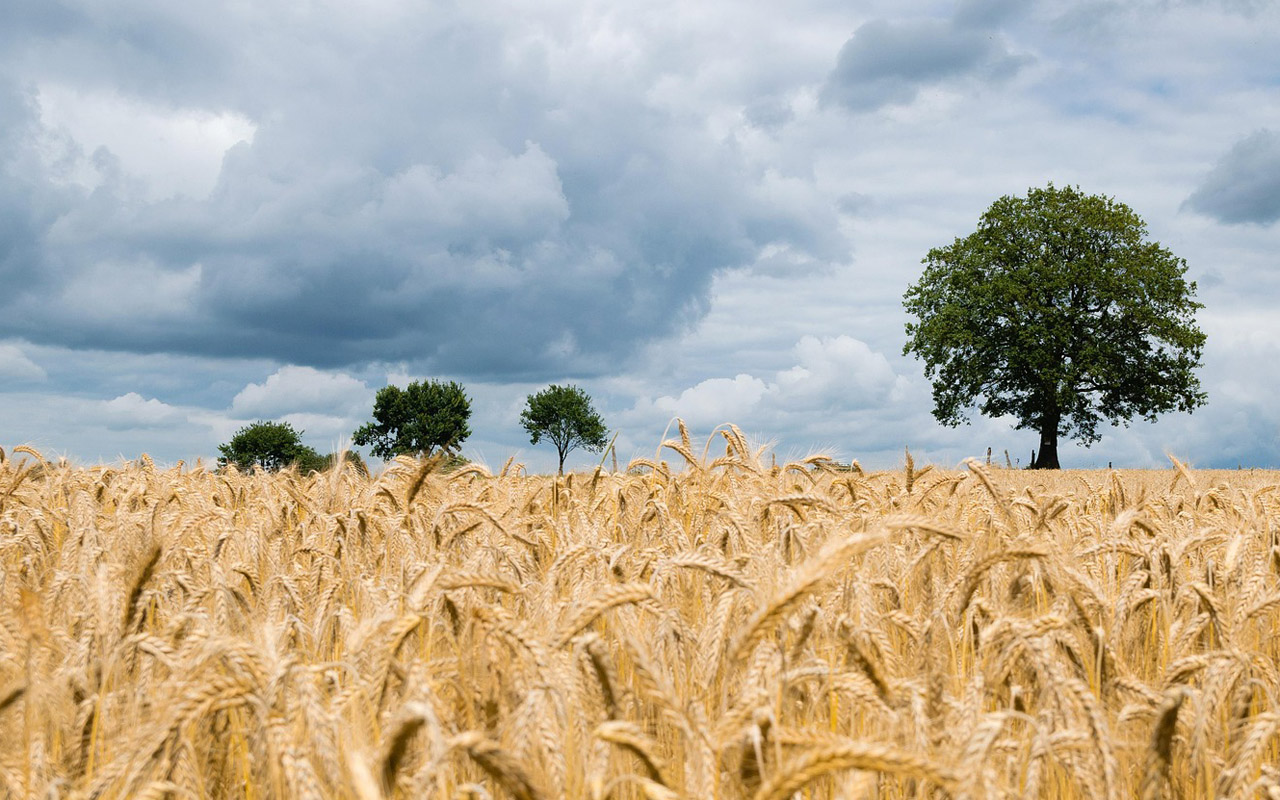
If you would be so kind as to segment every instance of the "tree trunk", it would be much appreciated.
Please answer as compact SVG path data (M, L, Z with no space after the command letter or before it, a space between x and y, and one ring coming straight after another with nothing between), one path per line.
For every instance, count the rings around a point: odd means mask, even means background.
M1031 467L1035 469L1060 469L1057 450L1058 429L1060 420L1060 413L1056 410L1047 413L1041 422L1041 437L1039 451Z

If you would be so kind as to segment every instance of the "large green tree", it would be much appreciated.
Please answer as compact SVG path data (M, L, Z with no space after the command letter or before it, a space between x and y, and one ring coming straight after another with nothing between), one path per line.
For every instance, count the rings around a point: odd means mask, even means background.
M399 455L426 456L441 450L453 453L471 433L468 422L471 411L469 400L462 386L456 382L430 381L411 382L405 390L390 384L377 392L373 413L373 421L362 426L353 433L353 442L358 445L369 445L375 456L386 459Z
M1135 415L1151 421L1161 412L1194 410L1207 399L1196 376L1205 337L1195 324L1195 283L1185 280L1186 263L1156 242L1148 241L1146 225L1135 212L1115 199L1052 186L1029 190L1026 197L1002 196L983 214L975 232L926 254L924 275L905 293L905 309L918 320L906 325L908 340L903 352L920 357L933 384L934 416L945 425L958 426L974 405L986 416L1013 416L1018 428L1039 431L1040 444L1033 468L1058 468L1058 437L1067 435L1088 445L1099 440L1098 421L1127 424Z
M304 471L313 471L324 468L324 457L301 441L302 431L295 430L288 422L257 421L238 429L229 442L218 446L221 455L218 460L219 466L235 465L239 470L250 470L256 465L268 471L276 471L292 464Z
M565 460L569 452L578 447L598 452L608 444L607 429L586 392L573 385L552 385L541 392L528 396L526 406L520 417L521 424L530 435L532 444L536 445L544 438L549 439L557 449L559 460L558 472L562 475Z

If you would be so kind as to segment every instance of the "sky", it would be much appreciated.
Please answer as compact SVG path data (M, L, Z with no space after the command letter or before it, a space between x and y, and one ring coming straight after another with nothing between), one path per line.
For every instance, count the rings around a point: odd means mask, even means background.
M1145 219L1150 237L1187 261L1207 339L1199 376L1209 402L1196 411L1108 429L1092 448L1061 442L1063 466L1168 466L1167 453L1201 467L1280 466L1280 81L1280 4L1263 0L921 0L650 0L645 3L483 0L268 0L177 4L160 0L8 0L0 36L0 446L26 445L83 463L113 463L147 453L159 463L209 461L238 428L257 420L286 420L322 453L343 446L370 414L377 389L424 379L459 380L474 409L464 454L497 469L511 456L531 471L555 469L554 447L533 447L517 421L527 395L555 382L585 388L617 438L619 459L654 456L673 417L682 417L701 441L730 421L785 459L820 453L888 469L905 457L951 466L992 449L1025 465L1039 438L1003 419L939 426L921 363L905 355L903 291L920 276L924 254L969 233L992 201L1052 183L1117 198ZM601 456L577 450L567 466L591 467Z

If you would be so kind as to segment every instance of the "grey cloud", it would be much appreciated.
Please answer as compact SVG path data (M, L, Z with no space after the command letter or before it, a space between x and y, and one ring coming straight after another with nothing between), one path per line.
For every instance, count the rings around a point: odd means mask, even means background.
M1226 281L1221 270L1211 268L1203 271L1201 276L1196 280L1198 287L1206 289L1212 289L1224 286Z
M1162 5L1206 7L1213 9L1219 8L1228 12L1241 14L1250 17L1272 6L1271 0L1163 0Z
M214 409L225 409L248 383L265 381L279 366L271 362L236 359L212 359L179 355L154 355L114 352L88 348L74 349L36 345L19 340L13 343L25 356L44 370L48 377L39 390L83 397L112 398L132 391L167 403ZM371 365L368 370L358 374L366 381L384 376L385 367Z
M233 99L228 78L240 67L229 44L255 32L246 24L251 21L219 4L101 3L90 0L17 0L17 12L11 19L6 6L6 33L0 33L0 63L7 61L19 69L36 68L41 78L87 87L106 87L176 103L190 102L196 96L203 102L226 103Z
M0 31L0 43L9 46L13 44L62 34L75 28L79 22L80 16L77 11L67 5L56 0L11 0L6 5L6 24Z
M1126 12L1126 6L1113 0L1084 0L1070 6L1052 21L1051 29L1059 35L1086 41L1106 41L1118 34L1118 28Z
M1264 128L1245 138L1232 147L1218 162L1186 202L1190 208L1228 224L1250 223L1268 225L1280 219L1280 134Z
M11 298L16 288L24 286L40 274L32 266L39 261L39 252L44 234L66 208L64 195L47 181L33 152L34 110L30 97L19 89L15 81L8 81L0 74L0 203L0 278Z
M1008 20L1026 12L1030 4L1025 0L960 0L953 17L955 24L983 28L993 28Z
M698 120L682 120L649 105L644 92L671 65L654 63L651 73L550 69L545 52L516 44L509 32L479 17L422 14L361 31L366 22L305 21L292 37L275 28L283 11L263 4L264 31L234 43L245 66L227 62L233 38L252 23L245 13L212 20L195 11L133 11L130 18L109 22L81 13L75 26L49 27L52 53L77 53L54 65L27 53L27 71L138 94L161 107L173 97L249 116L257 126L253 138L227 151L218 184L210 195L153 201L109 152L69 154L97 175L94 189L58 182L52 167L31 168L1 189L0 271L17 291L0 300L0 334L50 345L265 359L328 367L378 360L410 362L423 369L475 376L529 376L548 369L580 375L614 368L646 340L678 329L699 315L715 272L750 263L764 245L780 242L817 260L844 257L848 245L836 231L834 210L777 206L732 144L710 137ZM6 139L2 159L39 165L38 153L56 138L24 105L30 135ZM196 39L184 53L166 51L158 41L174 29ZM103 49L123 25L127 58L116 60ZM208 73L195 74L205 53L210 53Z
M775 131L781 128L794 119L795 115L788 102L784 98L764 97L756 100L744 108L744 115L750 124L764 130Z
M825 102L838 104L854 111L870 111L886 105L910 103L923 87L965 77L999 80L1015 74L1025 60L1011 54L1001 37L980 27L933 19L896 22L881 19L863 24L839 51L836 66L823 88L822 97Z
M852 216L857 216L871 211L875 206L875 198L855 191L844 194L837 201L837 207L841 213Z

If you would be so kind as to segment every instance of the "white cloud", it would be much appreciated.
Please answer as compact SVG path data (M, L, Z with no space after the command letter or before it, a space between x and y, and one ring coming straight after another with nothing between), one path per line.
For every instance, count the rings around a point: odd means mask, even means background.
M101 403L99 415L108 428L118 430L144 429L170 427L186 421L181 411L154 398L144 398L136 392L130 392Z
M350 447L352 434L358 424L354 417L302 412L284 415L280 420L290 424L297 430L302 431L304 440L309 442L321 452L332 452L343 446Z
M824 408L864 408L886 402L899 379L884 355L873 351L865 342L844 335L831 338L803 337L795 347L798 365L777 374L777 392L781 401L792 410L820 410Z
M103 148L118 160L123 171L143 182L145 195L154 201L180 194L193 198L206 197L215 186L225 152L239 141L252 141L257 126L242 114L193 108L175 108L153 103L112 90L91 89L46 81L37 88L41 121L49 131L45 152L64 161L59 168L67 180L92 190L103 180L91 160L83 156Z
M157 462L171 464L183 459L191 466L201 457L208 463L216 454L216 444L229 438L231 427L218 439L212 436L204 418L208 413L192 406L174 406L132 391L108 400L79 397L65 393L52 386L42 386L40 392L6 392L0 395L0 428L7 440L0 443L7 448L12 444L29 443L48 457L64 456L81 463L110 463L137 458L143 451L151 454Z
M741 373L734 378L711 378L685 390L677 397L665 396L657 398L652 404L655 409L668 415L681 417L689 424L700 427L708 427L727 422L735 422L751 416L758 404L771 388L758 378Z
M675 395L664 395L652 400L641 398L629 414L656 423L660 415L679 417L694 428L707 428L727 422L758 430L794 430L807 427L806 418L817 428L828 426L831 415L845 415L884 404L905 387L905 380L896 374L884 356L871 350L864 342L844 335L824 338L805 336L795 345L794 355L798 363L775 373L770 381L743 372L732 378L711 378L703 380Z
M14 344L0 343L0 380L32 382L42 382L48 379L45 370L27 356L20 347Z
M232 414L245 418L251 417L272 419L306 412L344 418L369 414L372 408L374 393L364 382L345 373L323 371L308 367L290 365L280 368L261 383L250 383L234 396L230 409Z

